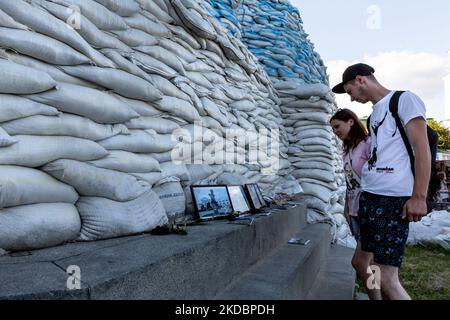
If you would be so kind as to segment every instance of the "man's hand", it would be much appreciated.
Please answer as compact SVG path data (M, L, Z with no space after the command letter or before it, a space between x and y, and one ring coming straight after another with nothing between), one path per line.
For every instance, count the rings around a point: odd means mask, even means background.
M407 219L411 222L417 222L421 220L423 216L427 215L427 207L426 200L421 199L412 197L408 200L404 206L403 211L402 219L408 218Z

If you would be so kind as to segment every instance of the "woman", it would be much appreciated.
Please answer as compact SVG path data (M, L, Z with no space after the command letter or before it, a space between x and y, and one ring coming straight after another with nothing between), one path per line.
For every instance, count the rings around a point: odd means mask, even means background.
M347 109L341 109L332 117L330 121L333 131L343 142L343 161L347 187L344 211L344 214L352 230L352 232L357 242L357 246L352 260L352 264L358 275L363 281L370 299L381 299L380 290L370 290L367 287L367 280L373 273L368 273L368 269L372 262L372 253L362 251L360 241L360 232L358 215L359 205L359 199L361 192L361 175L363 165L367 162L370 157L370 140L366 129L355 113Z

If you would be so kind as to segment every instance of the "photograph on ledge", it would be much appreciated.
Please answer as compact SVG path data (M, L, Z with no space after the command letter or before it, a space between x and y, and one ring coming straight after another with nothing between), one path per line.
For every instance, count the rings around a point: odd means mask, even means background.
M249 204L242 186L236 186L227 186L233 208L235 213L246 213L250 211L250 204Z
M206 220L218 218L227 216L233 213L233 209L228 191L226 185L221 186L191 186L191 190L197 214L200 220Z

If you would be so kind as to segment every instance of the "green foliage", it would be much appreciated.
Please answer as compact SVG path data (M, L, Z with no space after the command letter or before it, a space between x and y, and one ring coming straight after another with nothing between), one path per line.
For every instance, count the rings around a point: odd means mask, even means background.
M442 122L440 122L430 119L432 120L428 120L428 125L438 133L439 139L438 149L441 151L449 151L450 149L450 129L449 129L442 124Z

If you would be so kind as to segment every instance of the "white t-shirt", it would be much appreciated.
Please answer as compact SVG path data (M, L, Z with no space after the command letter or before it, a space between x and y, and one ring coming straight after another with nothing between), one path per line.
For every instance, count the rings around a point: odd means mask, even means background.
M410 159L394 118L389 110L389 103L394 91L392 91L386 96L373 106L373 112L370 119L371 149L371 157L364 166L362 172L362 190L368 192L375 194L389 196L407 197L412 195L414 180L411 168ZM399 116L404 126L411 120L415 118L420 117L426 120L426 112L424 103L418 96L409 91L403 93L400 98L398 109Z

